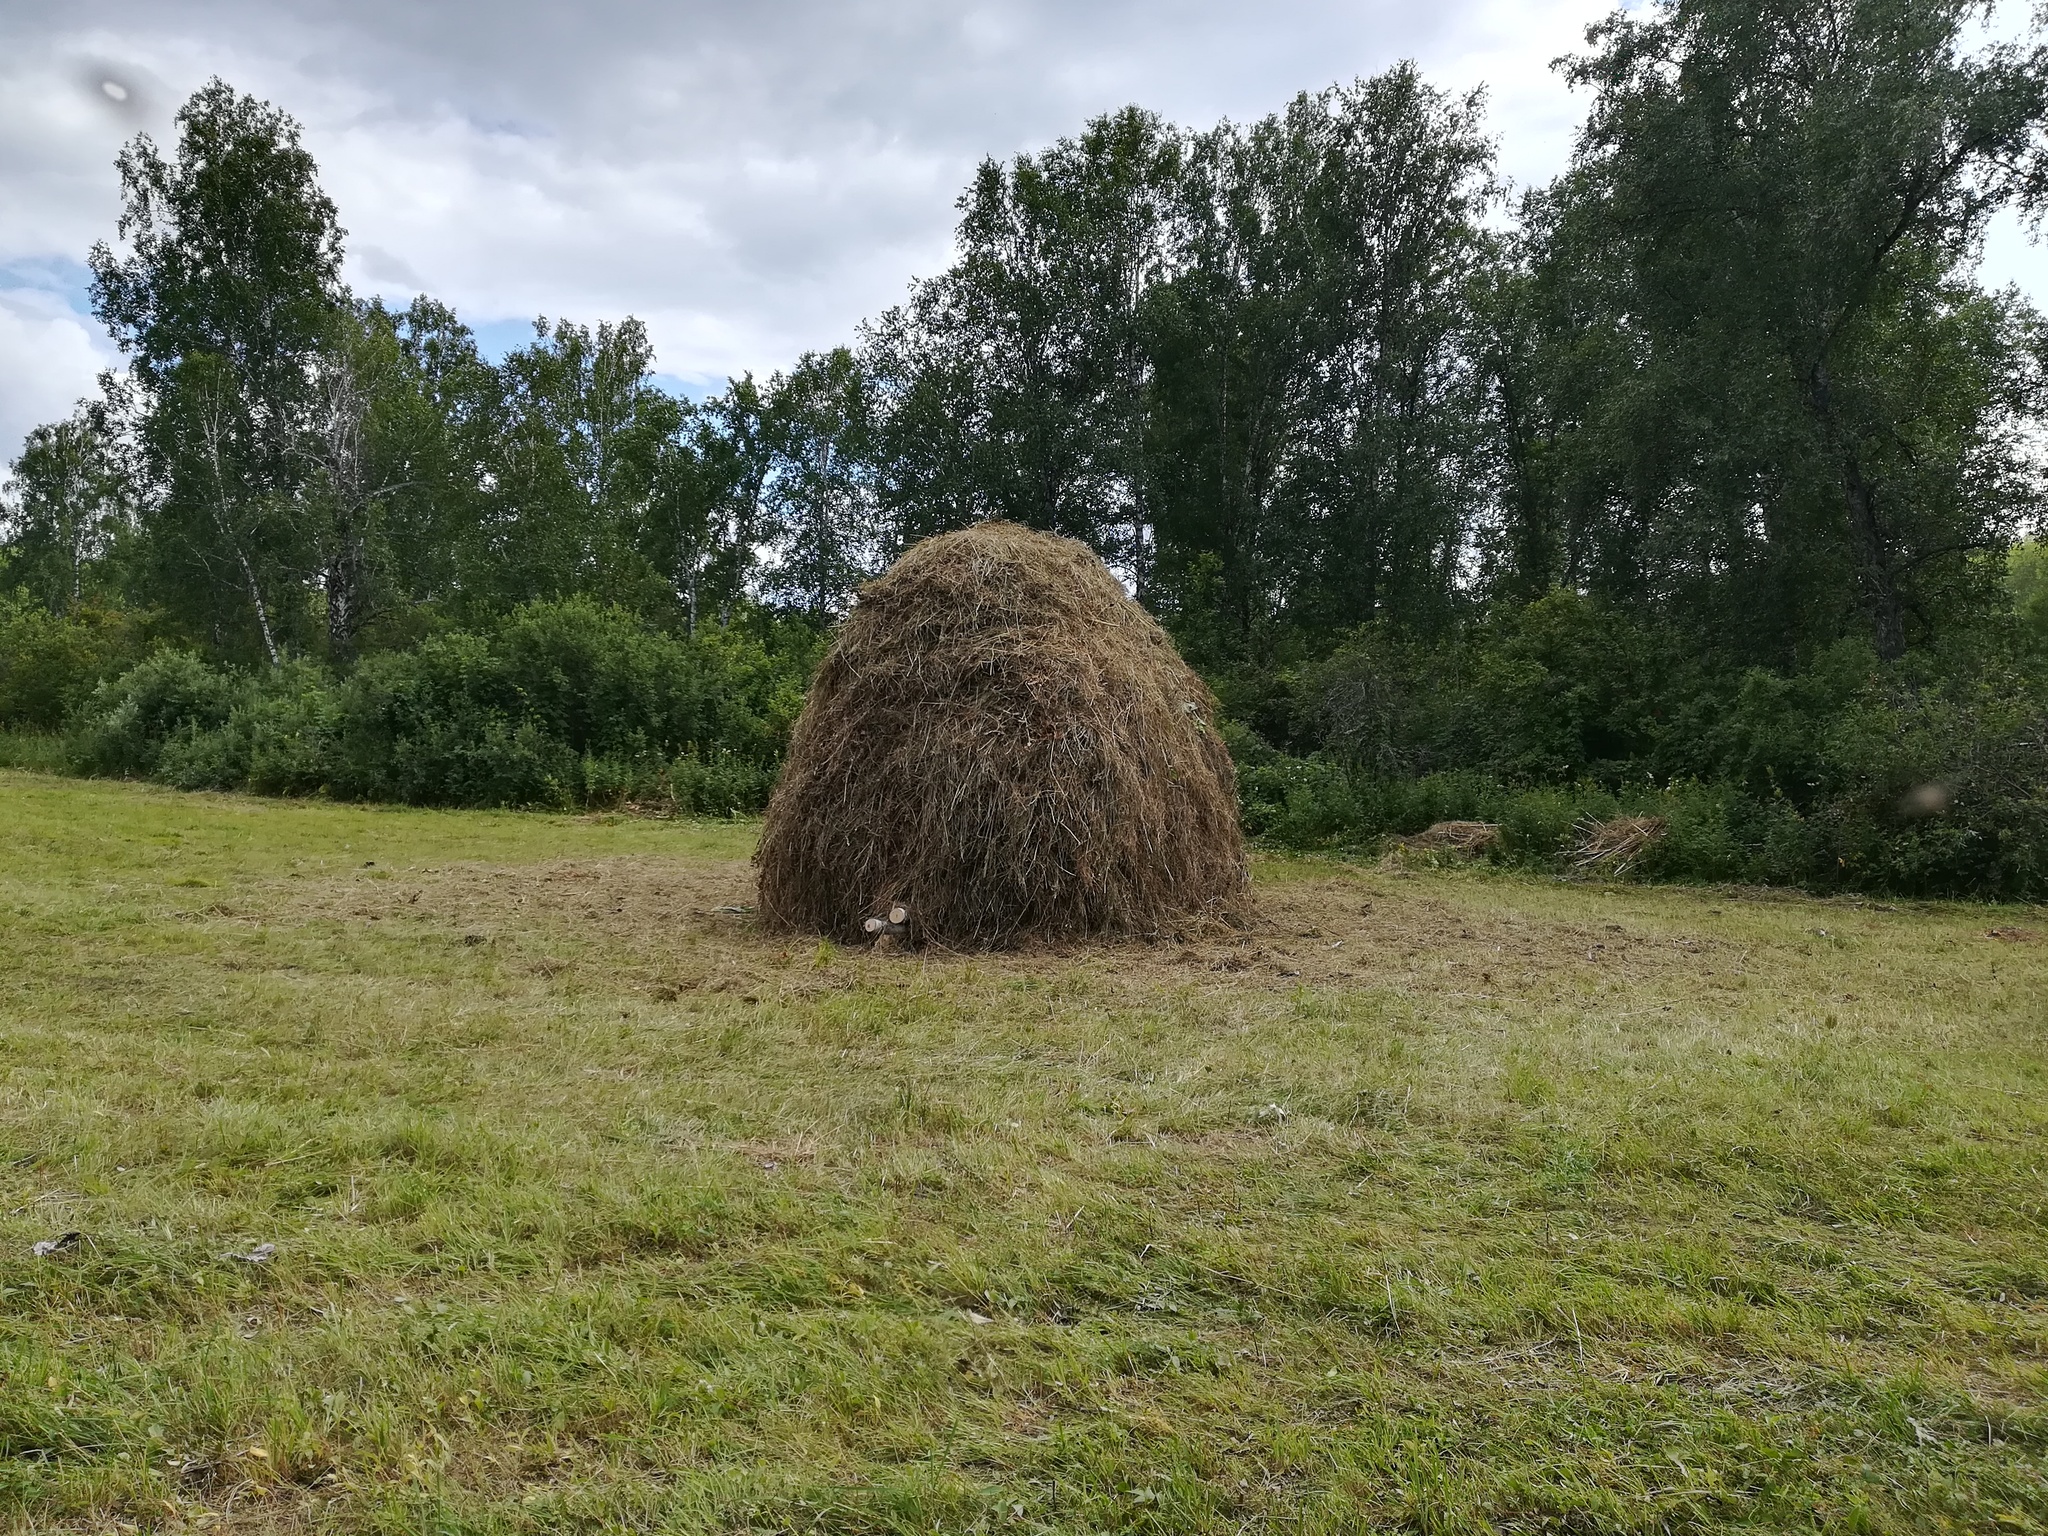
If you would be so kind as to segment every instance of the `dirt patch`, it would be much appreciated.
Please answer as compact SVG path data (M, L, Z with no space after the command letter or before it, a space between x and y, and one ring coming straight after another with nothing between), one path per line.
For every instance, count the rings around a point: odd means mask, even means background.
M1573 997L1602 976L1643 980L1660 973L1715 987L1741 963L1742 947L1703 936L1645 934L1614 924L1556 921L1516 908L1491 887L1468 904L1414 888L1403 875L1348 869L1260 885L1257 918L1249 928L1193 927L1171 942L1054 942L993 954L962 955L934 946L901 957L764 932L754 916L754 871L743 862L630 858L513 866L457 865L402 873L395 879L294 882L266 893L299 912L340 922L418 925L504 962L509 970L542 985L604 980L663 1003L703 994L748 1000L815 995L844 988L852 977L880 981L893 968L974 966L987 975L1025 975L1082 966L1104 984L1141 991L1190 987L1231 992L1375 987L1468 996Z

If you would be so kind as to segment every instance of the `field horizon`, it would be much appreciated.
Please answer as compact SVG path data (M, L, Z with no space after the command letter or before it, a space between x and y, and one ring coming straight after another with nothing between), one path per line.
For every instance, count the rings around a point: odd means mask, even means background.
M1157 943L886 957L758 931L750 918L753 824L394 808L208 794L0 771L0 1523L12 1531L432 1532L2048 1531L2048 917L2037 909L1580 882L1512 873L1257 857L1258 925Z

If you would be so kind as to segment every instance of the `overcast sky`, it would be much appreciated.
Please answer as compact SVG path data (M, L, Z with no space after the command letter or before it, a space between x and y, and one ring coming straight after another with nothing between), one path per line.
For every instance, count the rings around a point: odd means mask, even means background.
M1432 80L1458 89L1487 84L1503 173L1526 185L1560 170L1582 107L1549 70L1609 0L1048 0L946 5L933 0L591 0L572 5L522 0L356 0L347 6L290 0L0 0L0 458L11 458L28 426L63 415L116 354L85 308L83 259L93 240L112 237L118 206L113 154L138 130L168 143L177 104L215 73L295 115L348 231L348 280L402 300L423 290L451 303L495 351L520 339L533 315L647 320L664 374L693 391L836 342L948 258L954 200L977 159L1038 148L1102 111L1135 101L1189 127L1262 115L1294 94L1414 58ZM1994 238L1989 275L2048 292L2043 255L2007 229Z

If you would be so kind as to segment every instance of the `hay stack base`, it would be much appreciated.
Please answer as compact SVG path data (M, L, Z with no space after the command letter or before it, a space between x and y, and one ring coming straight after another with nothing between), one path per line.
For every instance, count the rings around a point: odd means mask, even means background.
M1085 545L994 522L921 542L861 593L811 687L757 850L760 918L769 927L975 950L1095 936L1160 936L1209 918L1240 922L1248 913L1248 884L1231 759L1216 729L1216 703L1159 627Z

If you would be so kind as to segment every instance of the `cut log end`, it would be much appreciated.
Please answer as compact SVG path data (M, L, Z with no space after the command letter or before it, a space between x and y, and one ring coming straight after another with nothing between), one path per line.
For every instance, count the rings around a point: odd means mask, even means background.
M907 947L909 932L907 907L897 905L890 908L887 916L871 916L864 920L863 926L866 932L874 937L874 947L879 953Z

